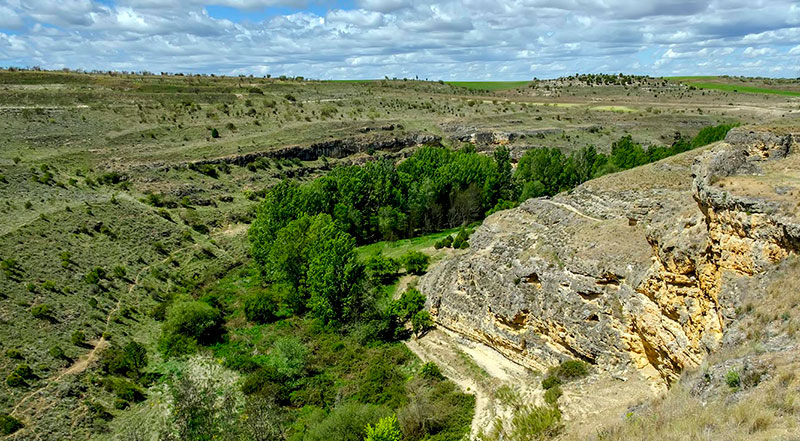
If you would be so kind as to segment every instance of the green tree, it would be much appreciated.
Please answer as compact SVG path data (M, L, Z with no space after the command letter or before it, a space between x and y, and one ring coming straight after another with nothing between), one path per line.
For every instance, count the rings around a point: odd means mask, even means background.
M364 272L363 265L359 262L355 249L355 241L350 235L342 231L333 222L323 226L319 234L319 238L311 247L307 278L309 297L308 306L314 316L320 319L325 323L330 323L350 319L360 311L362 306L360 297Z

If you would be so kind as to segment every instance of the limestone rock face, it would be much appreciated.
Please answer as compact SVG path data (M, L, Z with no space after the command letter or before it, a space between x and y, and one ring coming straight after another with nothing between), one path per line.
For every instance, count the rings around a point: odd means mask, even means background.
M572 357L594 364L599 370L634 367L656 382L672 382L684 367L695 366L721 340L726 318L718 299L728 280L747 276L799 249L800 225L787 217L769 200L733 195L713 183L720 178L755 172L766 159L779 161L798 150L794 135L734 129L725 142L703 152L689 152L657 163L590 181L567 194L528 200L516 209L499 212L487 218L470 239L470 248L434 266L419 284L437 324L491 346L518 363L541 370Z

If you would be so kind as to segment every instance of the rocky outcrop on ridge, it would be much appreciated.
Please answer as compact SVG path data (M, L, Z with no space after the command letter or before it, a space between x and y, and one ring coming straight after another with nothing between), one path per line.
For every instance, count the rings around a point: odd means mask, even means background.
M798 134L739 128L730 131L726 141L700 152L689 152L657 163L591 181L566 194L526 201L520 207L491 215L472 236L469 249L436 265L419 283L437 324L494 348L524 366L542 370L568 358L582 359L600 370L635 369L661 385L675 380L683 368L698 365L709 351L720 343L730 310L720 300L734 297L729 287L800 249L800 224L777 201L737 194L715 185L716 180L759 173L766 161L780 161L798 153Z

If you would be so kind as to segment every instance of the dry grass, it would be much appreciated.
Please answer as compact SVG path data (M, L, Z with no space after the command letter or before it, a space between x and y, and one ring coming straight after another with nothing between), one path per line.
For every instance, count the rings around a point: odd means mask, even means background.
M739 317L728 332L740 332L743 338L739 343L725 347L709 357L702 369L689 373L662 398L648 404L643 410L626 415L623 420L597 432L594 439L606 441L625 440L796 440L800 429L800 363L795 352L798 346L798 318L800 314L800 258L794 256L775 268L765 276L765 290L754 290L744 298ZM725 374L733 370L741 375L741 385L732 388L725 380Z
M735 393L723 390L725 385L720 386L719 395L711 400L705 401L691 392L687 386L680 384L674 387L667 396L653 403L641 414L629 414L623 422L599 432L596 436L597 440L764 440L791 439L790 434L796 434L798 427L797 419L800 415L800 382L792 370L798 366L786 365L779 370L773 378L750 390Z

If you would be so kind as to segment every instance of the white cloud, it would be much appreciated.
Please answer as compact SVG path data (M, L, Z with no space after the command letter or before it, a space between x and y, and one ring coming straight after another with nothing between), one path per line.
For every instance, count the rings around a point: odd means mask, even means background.
M776 49L766 47L762 48L756 49L752 47L748 47L743 51L743 55L749 58L760 57L776 54Z
M356 9L337 8L313 13L328 3L313 0L103 0L0 0L0 65L37 65L56 67L249 74L301 75L314 78L349 77L418 76L432 78L516 79L602 71L610 72L629 71L658 75L682 73L766 74L795 71L792 55L800 55L800 11L795 0L581 0L356 0ZM208 6L225 6L238 13L228 16Z

